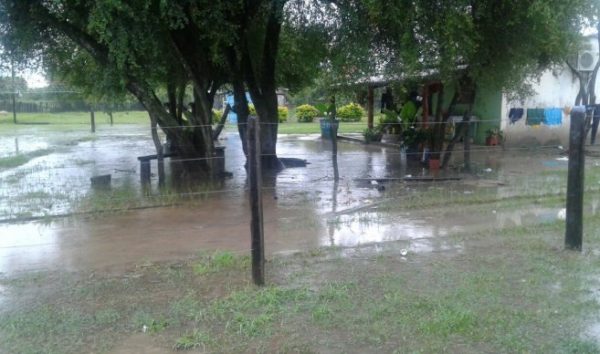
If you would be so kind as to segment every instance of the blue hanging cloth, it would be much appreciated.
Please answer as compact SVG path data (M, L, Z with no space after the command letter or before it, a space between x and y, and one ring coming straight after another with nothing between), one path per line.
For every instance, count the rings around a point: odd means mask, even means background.
M562 125L562 110L558 108L546 108L548 109L544 109L544 118L543 123L546 125L551 126L555 126Z

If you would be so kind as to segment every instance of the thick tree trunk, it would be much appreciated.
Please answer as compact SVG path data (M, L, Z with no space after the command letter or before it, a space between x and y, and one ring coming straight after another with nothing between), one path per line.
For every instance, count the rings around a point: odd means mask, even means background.
M244 34L244 43L241 49L241 66L248 89L259 117L261 135L262 157L262 167L269 169L278 169L283 167L277 156L276 147L277 141L278 123L277 96L276 91L277 87L275 77L277 56L282 24L284 1L272 1L268 10L263 42L261 49L260 58L256 63L251 59L257 57L250 52L257 38L249 38L248 33Z
M173 152L190 161L190 168L197 169L204 172L210 172L210 166L209 162L212 155L212 148L208 148L207 145L212 146L212 137L209 137L209 144L207 144L203 133L200 127L189 127L179 126L174 118L164 107L159 99L149 87L138 82L130 81L127 85L128 90L139 100L167 136L171 142Z
M234 111L237 116L237 123L239 135L242 143L243 150L245 157L248 154L247 149L247 125L249 112L245 89L243 81L241 78L234 78L233 88L234 88L233 95L234 93Z
M277 98L274 88L271 92L265 92L264 94L253 99L255 107L259 116L261 145L262 149L262 167L269 169L280 169L282 166L277 156L276 150L278 126L278 121Z

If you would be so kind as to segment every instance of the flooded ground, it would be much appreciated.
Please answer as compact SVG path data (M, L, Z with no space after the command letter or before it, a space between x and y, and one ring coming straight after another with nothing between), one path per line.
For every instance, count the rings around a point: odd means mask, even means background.
M397 148L340 142L338 161L340 180L335 183L329 143L316 136L280 136L278 152L281 157L307 159L308 166L264 175L263 193L268 286L261 289L249 285L249 210L243 154L238 137L230 132L219 142L226 147L226 168L234 176L218 184L175 183L168 163L166 187L160 189L155 174L148 190L141 187L137 157L154 153L146 130L135 125L101 129L96 135L75 131L38 134L31 132L0 138L0 338L0 352L58 352L170 353L179 348L210 352L462 352L598 352L600 313L598 274L600 247L600 158L587 158L584 251L580 256L561 251L564 237L564 200L568 159L559 147L512 149L474 147L471 173L462 173L462 152L456 152L447 172L433 174L418 163L409 163ZM92 189L89 178L107 174L112 176L110 188Z
M11 157L42 152L19 167L0 169L0 272L7 274L27 270L120 268L131 264L187 257L204 250L227 250L244 253L249 250L249 207L247 202L245 161L237 134L225 134L220 143L226 147L226 169L234 175L218 187L187 186L183 189L168 177L167 192L158 188L155 175L148 195L144 192L139 181L138 156L153 154L153 148L147 133L138 126L124 126L116 133L107 127L94 135L78 132L47 134L44 138L31 134L0 137L1 157ZM435 177L455 177L461 180L435 183L399 181L404 177L433 176L417 163L406 163L399 149L340 142L338 160L340 180L335 184L329 143L316 135L304 136L280 136L278 150L279 156L305 159L310 164L305 168L292 168L264 176L265 240L268 254L293 252L327 246L349 247L362 244L401 240L416 251L429 252L444 246L440 240L451 234L556 220L562 208L559 202L549 205L522 205L514 209L500 210L466 206L460 210L450 206L456 201L491 201L508 198L551 194L564 189L567 161L559 148L503 150L499 148L475 147L473 153L473 174L461 174L455 168ZM111 189L95 190L90 187L90 177L106 174L112 175ZM587 200L590 209L595 216L598 208L598 200ZM461 152L456 152L453 165L461 165ZM597 161L588 160L589 169L597 172ZM97 212L116 208L122 211L106 213ZM600 182L592 179L587 184L600 186ZM426 209L432 202L436 206L431 210Z

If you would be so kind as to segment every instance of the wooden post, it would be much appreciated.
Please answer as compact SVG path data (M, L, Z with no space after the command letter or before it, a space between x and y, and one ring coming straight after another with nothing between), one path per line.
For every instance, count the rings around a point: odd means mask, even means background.
M17 124L17 120L16 97L17 90L16 89L15 78L15 74L14 61L11 60L11 65L12 85L12 98L13 118L14 124Z
M368 114L368 128L373 128L374 126L374 89L373 87L369 85L368 88L368 100L367 104Z
M584 146L586 110L584 106L573 108L571 114L569 151L568 176L566 211L566 222L565 245L566 249L581 251L582 247L583 223L583 197L584 179L585 161Z
M91 128L91 132L94 133L95 133L96 129L95 122L95 114L93 108L91 108L90 111Z
M262 194L261 157L260 128L256 117L248 117L247 145L248 155L248 174L250 189L251 227L251 245L252 267L252 276L255 284L261 286L265 284L264 267L264 245L263 222Z

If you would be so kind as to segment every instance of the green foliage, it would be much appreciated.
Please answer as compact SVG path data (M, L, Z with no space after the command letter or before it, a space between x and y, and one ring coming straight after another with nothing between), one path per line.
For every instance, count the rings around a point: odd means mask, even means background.
M319 111L313 106L311 105L305 104L300 106L296 107L296 117L298 122L302 122L307 123L311 122L319 115Z
M379 126L377 126L373 128L367 128L363 133L364 138L366 143L376 142L380 142L383 134L381 126L377 125Z
M173 349L180 350L188 350L200 347L210 342L210 338L207 334L202 332L198 330L195 330L191 333L189 333L177 339Z
M385 110L383 114L379 118L379 122L382 127L382 129L390 134L400 134L402 125L399 120L396 112L388 110Z
M218 251L211 254L202 254L199 261L194 264L193 269L196 274L201 275L218 271L230 269L242 269L248 266L249 261L248 257L240 257L236 256L230 252L224 252Z
M222 117L223 113L223 111L221 110L214 110L213 108L212 113L213 123L219 122Z
M279 106L278 109L278 115L279 121L280 123L285 122L287 122L289 111L287 107L283 106Z
M360 121L363 116L365 115L365 111L359 104L355 103L350 103L337 109L337 117L343 122L356 122Z
M403 146L410 147L417 147L418 145L427 141L428 136L426 131L414 128L413 126L409 128L402 131L402 142Z
M318 103L313 106L319 111L319 115L322 116L326 116L326 113L328 109L328 104L326 103Z
M286 122L288 118L288 108L284 106L278 106L278 113L279 123ZM253 104L249 104L248 107L249 111L249 115L256 116L257 112L255 107Z

